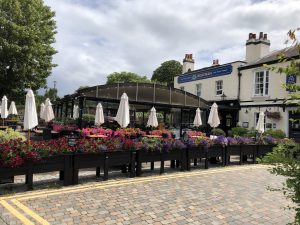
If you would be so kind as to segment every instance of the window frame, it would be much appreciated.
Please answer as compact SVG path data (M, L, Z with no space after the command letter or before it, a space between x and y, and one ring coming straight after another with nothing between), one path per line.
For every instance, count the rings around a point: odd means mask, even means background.
M220 96L223 95L224 85L224 84L223 80L216 80L215 83L215 94L216 96ZM221 89L218 89L218 82L221 82ZM219 94L216 92L221 91L221 93Z
M253 80L253 97L264 97L269 96L270 84L270 75L269 70L265 70L259 69L254 71ZM257 79L257 75L259 74L260 76L262 72L263 77L262 78L262 83L260 81L261 78ZM257 85L261 85L262 84L262 89L261 91L261 87L256 88ZM259 90L259 93L256 93L257 90ZM258 83L257 81L258 79Z

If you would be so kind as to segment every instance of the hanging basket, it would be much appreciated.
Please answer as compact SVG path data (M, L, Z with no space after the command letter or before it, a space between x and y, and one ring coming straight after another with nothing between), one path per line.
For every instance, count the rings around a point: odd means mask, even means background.
M280 119L281 117L281 116L280 112L266 112L266 114L267 118L272 119Z

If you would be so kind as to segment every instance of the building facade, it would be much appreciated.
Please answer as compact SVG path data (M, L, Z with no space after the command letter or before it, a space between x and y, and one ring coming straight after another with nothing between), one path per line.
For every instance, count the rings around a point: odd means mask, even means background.
M212 103L215 102L219 105L219 111L221 122L220 127L227 132L231 128L239 125L249 129L255 128L258 119L258 115L261 111L265 112L265 125L266 129L282 129L289 137L300 137L300 127L299 123L290 123L289 118L300 118L300 115L291 111L297 106L292 104L288 105L286 103L290 93L288 89L282 87L283 84L290 83L296 83L300 85L300 81L293 75L280 74L275 71L270 70L266 65L274 67L281 67L286 65L290 62L278 63L278 54L283 54L287 57L292 58L300 58L296 48L288 48L278 51L270 52L270 42L266 34L261 31L258 37L254 34L250 33L246 44L245 61L237 61L220 65L218 60L214 60L212 66L196 70L194 70L194 61L191 54L187 54L183 62L183 74L174 78L174 87L195 94Z

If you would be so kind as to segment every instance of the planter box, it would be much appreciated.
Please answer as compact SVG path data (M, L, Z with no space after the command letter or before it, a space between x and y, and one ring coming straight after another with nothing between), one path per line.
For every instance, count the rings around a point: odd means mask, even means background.
M230 157L234 155L237 156L239 156L240 160L239 163L241 166L243 157L241 147L241 145L228 145L226 148L226 165L229 165L230 163Z
M127 151L120 151L122 150L118 151L105 152L104 171L104 179L107 180L108 178L108 171L109 167L122 166L126 168L127 166L129 167L130 177L135 177L135 169L136 155L136 151L131 151L125 150ZM124 171L123 169L123 172L126 172L126 170Z
M244 157L248 158L249 155L252 155L253 157L253 161L251 162L256 163L257 151L257 147L259 146L254 144L250 144L248 145L241 145L241 157L244 158Z
M75 153L73 156L73 167L72 184L78 184L78 180L79 170L82 169L96 167L96 176L99 176L100 174L100 169L101 167L104 168L105 154L104 152L101 152L97 153Z
M273 145L269 144L271 145L258 145L257 152L257 157L262 157L266 155L267 153L272 152L273 148L277 145Z
M187 158L187 170L190 171L190 167L191 159L194 159L194 164L196 167L197 163L197 159L205 158L205 168L208 168L207 152L208 148L206 147L200 146L198 147L191 147L187 148Z
M15 168L0 168L0 180L5 179L19 175L25 175L26 177L27 190L32 190L33 186L33 174L51 172L60 171L60 176L64 181L64 185L66 186L72 184L72 155L59 155L57 156L46 157L41 160L42 161L36 162L34 163L30 162L25 165L21 167Z
M151 151L141 150L137 151L137 158L136 156L137 164L137 170L136 172L137 176L140 176L142 171L141 170L142 163L146 162L150 162L153 163L158 161L161 162L160 173L160 174L164 173L164 162L170 160L176 160L181 162L181 171L185 170L186 166L186 150L184 149L174 149L168 152L155 151ZM151 164L151 170L153 166Z
M222 166L225 166L225 151L226 153L225 147L216 145L214 146L215 145L211 146L210 146L207 151L207 159L215 157L221 157L222 162ZM207 167L208 169L208 164Z

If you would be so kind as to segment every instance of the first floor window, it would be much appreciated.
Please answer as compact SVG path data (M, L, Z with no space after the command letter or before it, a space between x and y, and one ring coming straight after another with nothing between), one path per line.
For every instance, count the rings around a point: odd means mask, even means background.
M199 98L201 95L202 84L200 83L201 84L196 84L196 94Z
M216 95L222 95L223 93L223 81L221 80L217 81L216 80L215 86L216 84Z
M255 72L254 83L254 95L257 96L266 96L268 95L269 85L269 71L265 70L267 71L261 71Z

